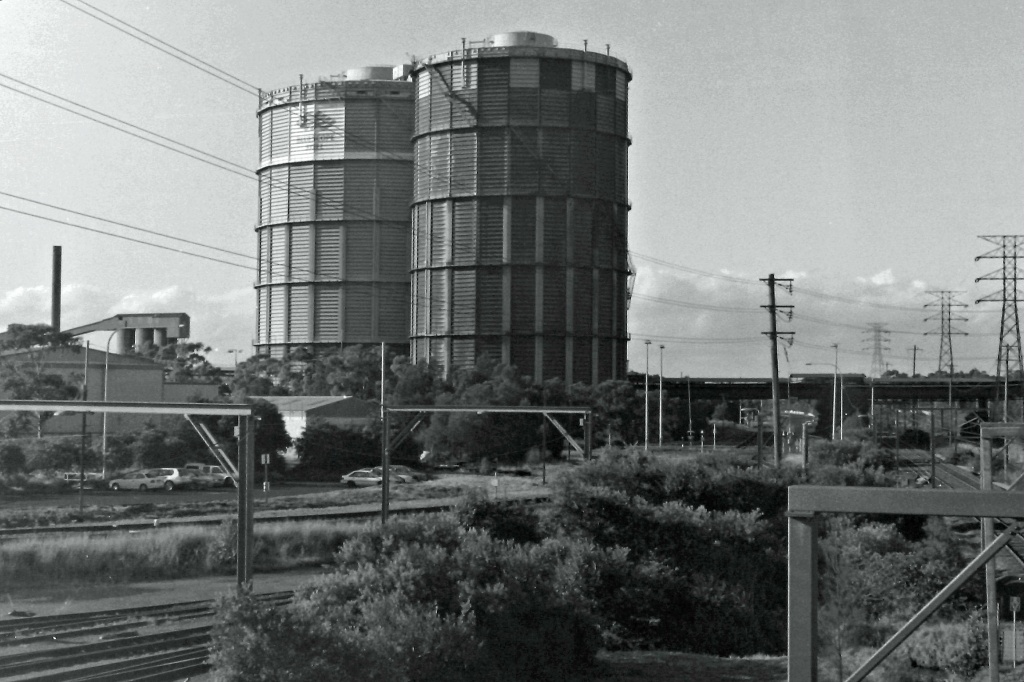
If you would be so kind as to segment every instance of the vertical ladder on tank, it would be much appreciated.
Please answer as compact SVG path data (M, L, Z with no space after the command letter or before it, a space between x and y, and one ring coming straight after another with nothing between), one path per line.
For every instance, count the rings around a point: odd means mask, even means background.
M185 414L185 418L193 427L218 462L231 477L236 486L238 485L239 473L236 466L230 459L208 428L205 423L193 419L191 415Z

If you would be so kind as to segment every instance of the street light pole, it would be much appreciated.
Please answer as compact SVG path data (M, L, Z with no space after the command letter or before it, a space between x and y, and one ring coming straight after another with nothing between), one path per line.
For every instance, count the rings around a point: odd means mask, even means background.
M659 359L659 399L658 403L659 407L659 436L658 443L660 448L663 443L663 372L663 352L665 347L662 343L659 347L660 354Z
M109 366L110 344L113 338L120 330L114 330L110 335L106 343L104 358L103 387L103 400L105 403L108 399L108 378ZM107 414L105 411L102 415L101 457L102 459L101 465L102 475L105 480L106 478L107 432Z
M644 422L645 426L644 443L644 451L647 452L649 448L649 351L651 340L645 340L645 354L646 358L645 369L645 409Z

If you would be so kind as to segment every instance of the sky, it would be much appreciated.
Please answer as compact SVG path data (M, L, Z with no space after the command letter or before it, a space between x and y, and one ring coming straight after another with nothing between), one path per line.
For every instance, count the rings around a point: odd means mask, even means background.
M1001 280L974 280L1002 270L1000 259L978 258L999 248L979 236L1021 235L1024 212L1024 3L1009 1L866 0L821 2L760 0L410 1L340 2L333 0L0 0L0 324L50 322L51 247L63 246L62 327L69 328L123 312L187 312L192 319L192 338L215 348L210 360L225 366L252 353L255 307L256 97L114 29L114 17L257 87L275 89L360 66L409 62L497 33L526 30L550 34L564 47L607 50L630 66L629 246L636 275L628 317L630 370L675 376L766 377L771 375L766 277L793 279L792 293L779 287L777 304L793 306L791 319L779 319L778 328L794 335L780 350L780 372L870 372L876 343L869 324L883 325L878 345L891 369L927 373L939 368L938 290L957 292L952 343L955 368L995 371L1002 305L975 301L1003 291ZM150 131L240 166L230 172L57 108L53 103L81 112L76 103ZM160 244L162 248L87 231L84 227ZM147 233L61 210L68 209L151 231ZM88 337L101 346L108 334Z

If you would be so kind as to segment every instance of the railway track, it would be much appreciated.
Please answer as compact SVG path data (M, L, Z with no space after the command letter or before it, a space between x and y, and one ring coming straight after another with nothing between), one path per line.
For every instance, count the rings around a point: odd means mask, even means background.
M215 609L215 600L202 600L143 607L63 615L20 618L0 621L0 680L12 682L72 682L129 680L166 681L182 680L209 670L210 636ZM255 595L263 602L276 606L288 604L294 595L290 590Z

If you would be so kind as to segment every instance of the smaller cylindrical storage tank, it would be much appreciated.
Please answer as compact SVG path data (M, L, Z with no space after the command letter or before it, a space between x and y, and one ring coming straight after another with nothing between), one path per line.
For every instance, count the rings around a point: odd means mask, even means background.
M568 383L626 378L626 312L629 271L627 256L627 89L631 75L625 63L606 54L558 47L553 37L537 33L519 32L490 36L483 47L452 51L425 59L413 67L416 96L413 220L411 354L415 360L433 360L449 370L474 363L483 354L514 365L537 382L558 376Z
M373 66L347 70L343 75L262 94L258 114L260 136L258 246L256 352L280 357L296 347L331 348L348 345L386 343L400 353L408 348L409 290L409 205L411 200L413 91L409 80L393 80L407 69Z

